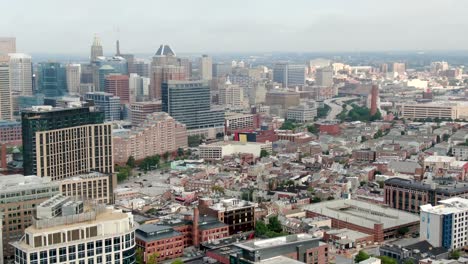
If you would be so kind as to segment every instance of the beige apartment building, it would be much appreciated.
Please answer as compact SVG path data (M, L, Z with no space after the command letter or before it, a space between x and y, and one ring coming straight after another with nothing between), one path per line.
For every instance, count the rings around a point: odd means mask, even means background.
M83 200L88 201L94 201L101 204L111 204L113 201L113 190L117 182L115 174L104 174L97 172L91 172L91 173L74 176L66 179L59 182L60 193L65 196L78 197Z
M111 124L92 124L45 131L36 131L36 144L37 176L42 177L48 176L54 180L58 180L95 170L105 173L112 173L114 164L112 153L112 129Z
M55 195L59 194L59 185L55 182L51 182L50 178L42 178L35 176L11 175L0 175L0 210L3 214L2 241L3 246L2 250L5 258L9 259L14 256L14 249L9 243L20 239L24 234L24 230L32 224L32 216L35 214L36 206L37 205Z
M141 160L147 157L152 156L157 154L161 155L167 152L173 152L180 148L188 147L186 126L178 122L166 113L161 112L149 114L144 122L132 130L118 131L114 134L114 155L115 163L120 164L126 163L129 157L132 156L137 160Z
M414 119L436 118L443 119L464 119L468 118L468 104L461 103L443 102L445 103L409 103L401 105L401 113L403 118Z

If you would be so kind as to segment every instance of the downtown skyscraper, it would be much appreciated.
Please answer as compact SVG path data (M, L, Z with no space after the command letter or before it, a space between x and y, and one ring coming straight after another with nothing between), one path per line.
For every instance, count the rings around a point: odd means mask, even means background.
M177 58L175 53L169 45L161 45L154 56L152 61L151 68L150 78L151 78L149 94L149 99L161 99L161 87L163 83L172 80L187 80L189 75L188 69L189 67L187 62L180 58Z
M168 81L162 84L162 110L167 113L178 121L186 125L188 135L198 134L202 134L209 138L215 138L217 133L222 133L224 128L224 109L212 109L210 99L210 88L207 82L201 81Z
M40 177L51 177L54 181L95 170L104 173L113 173L112 139L112 128L110 124L104 124L105 113L96 111L93 107L81 107L55 108L48 106L37 106L21 112L23 140L23 166L25 175L36 175Z

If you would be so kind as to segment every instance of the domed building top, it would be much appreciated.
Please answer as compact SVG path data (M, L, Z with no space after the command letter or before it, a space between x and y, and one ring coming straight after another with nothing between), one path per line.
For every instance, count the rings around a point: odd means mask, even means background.
M161 45L157 51L155 55L156 56L176 56L176 54L169 45Z

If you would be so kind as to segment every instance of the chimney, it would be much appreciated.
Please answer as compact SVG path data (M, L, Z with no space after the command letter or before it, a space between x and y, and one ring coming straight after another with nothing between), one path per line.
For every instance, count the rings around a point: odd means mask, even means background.
M371 94L371 104L370 113L372 116L376 114L378 109L377 102L378 97L378 93L379 89L377 85L372 85Z
M1 162L0 164L0 168L6 169L7 167L7 148L6 144L2 144L1 146L0 155Z
M199 223L199 210L196 206L194 209L193 221L191 222L193 223L192 230L192 235L193 245L196 247L200 246L199 245L199 231L198 227Z

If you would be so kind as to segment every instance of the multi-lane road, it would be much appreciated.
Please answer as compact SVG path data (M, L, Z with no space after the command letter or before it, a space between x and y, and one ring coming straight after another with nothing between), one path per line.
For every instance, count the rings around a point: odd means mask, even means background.
M333 98L324 100L324 104L328 105L331 109L328 114L326 118L326 120L335 120L337 115L341 112L343 108L342 107L344 101L353 100L351 99L355 99L358 97L347 96L349 97L345 97Z

